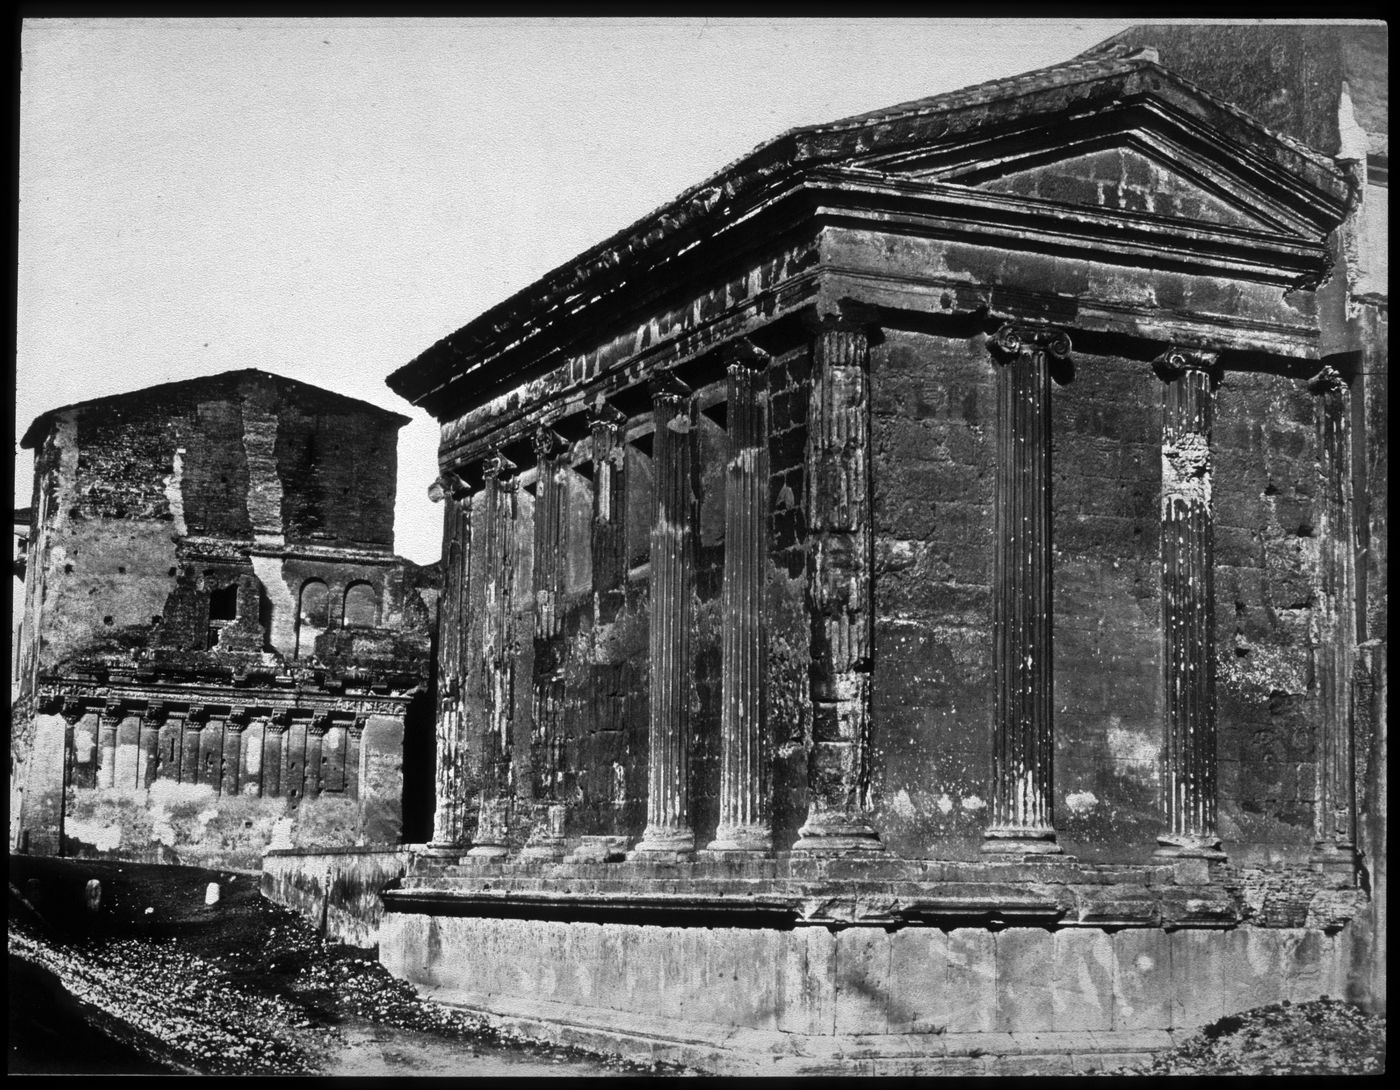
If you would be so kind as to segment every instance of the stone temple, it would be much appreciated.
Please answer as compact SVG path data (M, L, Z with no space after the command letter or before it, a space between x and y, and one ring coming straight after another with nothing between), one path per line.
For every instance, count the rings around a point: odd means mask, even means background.
M432 346L389 378L389 386L442 423L437 480L444 516L433 837L384 900L380 958L427 993L555 1039L626 1048L722 1071L1067 1072L1136 1056L1234 1010L1331 994L1383 1005L1385 854L1385 30L1376 28L1143 27L1059 66L780 135Z
M256 869L268 847L343 846L399 840L415 811L404 803L404 754L432 750L428 686L437 574L392 553L397 434L407 417L255 369L174 383L52 410L34 421L21 442L36 453L33 507L16 515L27 525L19 571L24 578L25 612L15 654L16 693L11 740L11 850Z

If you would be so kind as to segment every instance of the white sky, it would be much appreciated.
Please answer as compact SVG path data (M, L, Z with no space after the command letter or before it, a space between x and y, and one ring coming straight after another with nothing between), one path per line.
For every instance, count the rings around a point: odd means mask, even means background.
M1057 63L1131 24L1109 20L573 19L472 20L25 20L22 31L16 437L47 408L170 381L256 366L412 415L399 436L397 551L423 564L439 557L442 511L425 497L436 470L437 423L390 392L383 379L439 338L779 132ZM17 449L15 506L29 504L33 459Z

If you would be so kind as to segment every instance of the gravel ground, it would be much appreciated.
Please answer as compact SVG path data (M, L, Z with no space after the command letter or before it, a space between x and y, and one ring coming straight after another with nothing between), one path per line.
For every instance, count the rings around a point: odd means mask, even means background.
M425 1001L361 950L322 941L302 918L260 897L255 877L190 868L11 858L10 915L10 1068L11 1072L174 1071L208 1074L372 1073L394 1058L418 1068L466 1073L635 1075L686 1073L671 1065L645 1065L575 1050L539 1045L490 1028L471 1015ZM86 882L92 877L102 882L101 905L93 912L86 905ZM217 904L204 904L210 881L221 887Z
M1104 1074L1130 1075L1365 1075L1385 1072L1386 1019L1382 1016L1369 1015L1350 1003L1328 998L1297 1004L1283 1002L1225 1017L1206 1027L1176 1049L1160 1053L1148 1063Z

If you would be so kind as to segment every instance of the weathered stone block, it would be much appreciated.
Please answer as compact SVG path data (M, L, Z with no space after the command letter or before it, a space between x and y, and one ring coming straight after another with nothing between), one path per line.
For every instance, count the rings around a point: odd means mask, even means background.
M1156 928L1123 930L1112 936L1113 967L1112 988L1112 1027L1114 1031L1163 1030L1173 1025L1172 984L1172 938Z
M994 935L996 986L996 1030L1023 1033L1050 1031L1054 1025L1052 996L1056 982L1053 975L1054 934L1037 928L1009 928Z
M1112 938L1103 931L1089 929L1064 929L1054 933L1052 973L1052 1024L1055 1032L1106 1030L1112 1029L1114 955Z

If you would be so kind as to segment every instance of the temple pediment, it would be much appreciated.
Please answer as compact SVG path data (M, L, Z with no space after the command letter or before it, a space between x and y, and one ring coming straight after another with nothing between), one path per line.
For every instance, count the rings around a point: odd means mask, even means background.
M1127 107L1115 106L1067 120L1057 111L1040 120L1020 115L1008 127L990 124L977 131L889 153L853 158L851 165L899 176L964 186L984 192L1014 195L1032 202L1159 217L1200 226L1234 228L1314 238L1333 214L1330 200L1319 201L1305 181L1280 164L1244 151L1149 97Z

